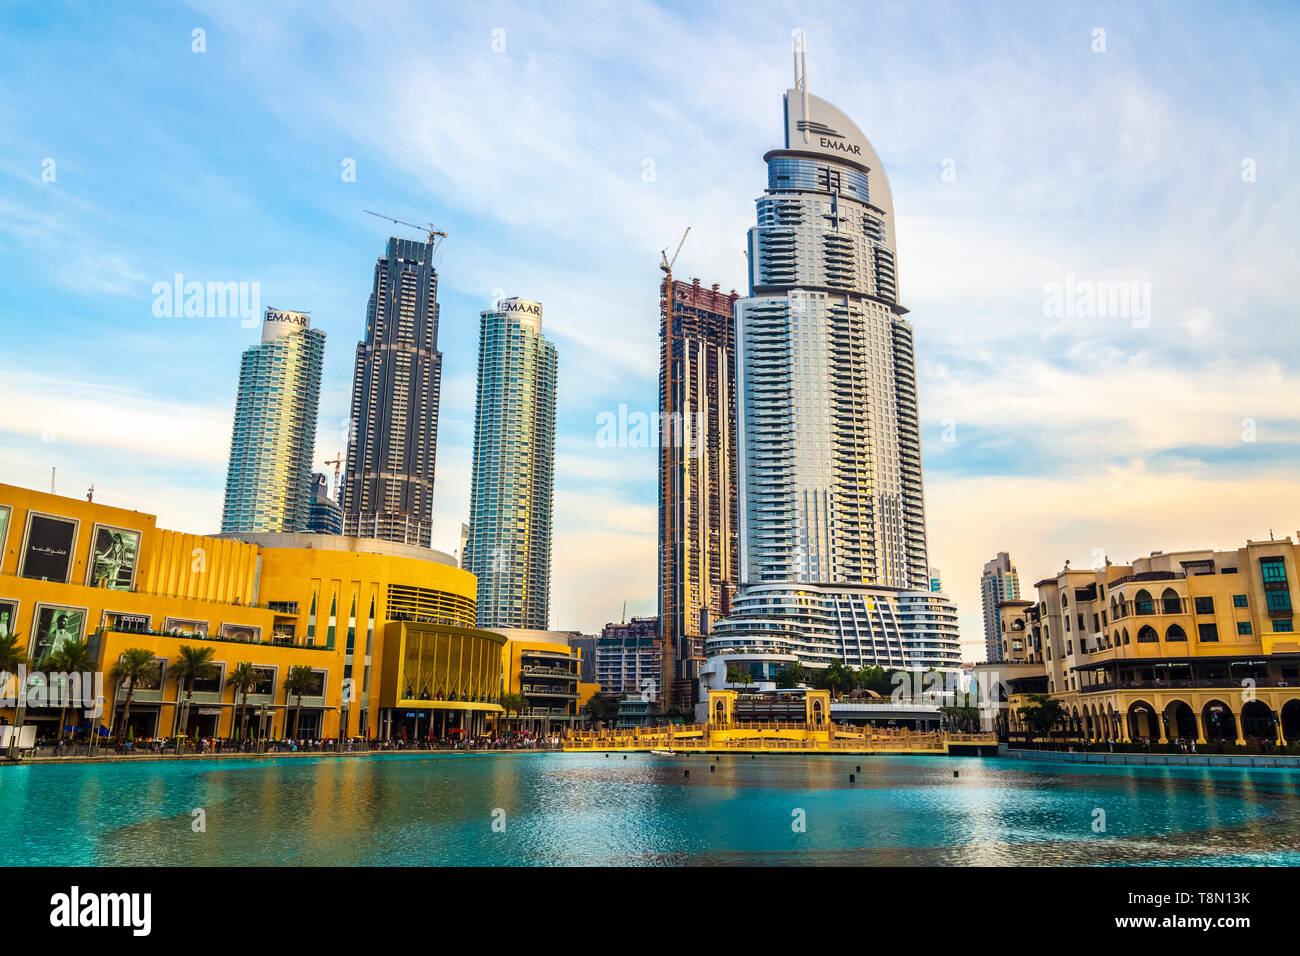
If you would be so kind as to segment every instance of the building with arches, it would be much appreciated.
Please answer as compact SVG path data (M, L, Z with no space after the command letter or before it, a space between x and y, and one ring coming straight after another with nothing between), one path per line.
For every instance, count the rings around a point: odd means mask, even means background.
M1238 550L1154 552L1125 566L1107 564L1097 569L1065 569L1036 583L1036 600L1003 602L999 607L1001 635L1006 648L1017 648L1003 662L978 665L987 686L1000 689L999 722L1007 732L1024 731L1017 714L1030 693L1047 693L1064 704L1067 735L1093 741L1280 746L1300 743L1300 641L1294 631L1294 608L1300 600L1299 546L1289 538L1248 542Z

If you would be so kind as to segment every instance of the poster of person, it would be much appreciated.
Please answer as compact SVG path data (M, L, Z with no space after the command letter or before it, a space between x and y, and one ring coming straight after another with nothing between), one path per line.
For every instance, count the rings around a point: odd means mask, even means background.
M0 601L0 639L5 639L17 634L18 606L18 601L5 599Z
M79 521L55 516L29 512L21 559L20 577L63 583L68 583L72 565L72 559Z
M38 604L36 608L34 626L35 637L32 646L31 656L33 661L41 663L56 651L81 641L86 617L86 609L44 604Z
M95 525L92 536L92 544L87 582L90 586L119 590L130 590L133 586L141 536L140 532L107 526Z

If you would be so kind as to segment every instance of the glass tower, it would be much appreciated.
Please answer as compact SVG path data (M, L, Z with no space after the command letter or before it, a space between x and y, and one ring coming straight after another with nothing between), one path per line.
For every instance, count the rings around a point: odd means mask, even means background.
M463 566L477 577L477 625L483 628L548 628L557 365L555 346L542 335L542 304L512 297L481 313L481 322L469 529Z
M431 540L436 448L442 356L437 349L438 326L437 273L432 264L434 244L390 237L385 253L377 262L368 306L365 340L357 344L345 480L343 488L344 533L350 536L375 538L429 547Z
M727 663L746 668L760 681L793 662L822 667L837 659L847 664L954 670L960 662L955 611L945 596L930 590L912 329L899 298L892 197L880 160L868 140L846 114L807 92L805 79L797 76L796 87L785 92L785 147L766 153L767 189L757 201L757 224L748 233L750 296L736 302L737 393L739 410L740 590L728 619L718 623L705 654L723 659L712 671L715 680Z
M260 343L244 351L241 363L221 527L222 533L249 532L294 532L306 529L312 488L312 467L325 339L325 333L312 329L307 314L267 308Z

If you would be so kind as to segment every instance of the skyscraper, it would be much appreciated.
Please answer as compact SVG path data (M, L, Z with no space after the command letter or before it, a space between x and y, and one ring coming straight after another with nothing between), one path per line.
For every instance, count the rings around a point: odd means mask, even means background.
M704 640L715 621L726 613L738 570L735 360L734 304L738 294L703 288L698 278L690 283L672 280L671 297L667 278L661 285L661 337L660 380L661 408L667 410L670 427L661 430L662 456L659 493L660 547L659 618L665 658L662 673L667 676L662 700L681 706L690 704L703 658ZM668 327L668 307L672 303L672 326Z
M998 603L1007 600L1016 600L1020 598L1020 590L1017 572L1007 552L998 552L994 559L984 565L980 582L986 649L985 661L995 662L1003 660L1001 636L999 624Z
M442 354L437 350L439 309L437 298L438 275L432 263L435 243L390 237L385 253L377 262L367 312L365 340L357 344L346 469L343 497L345 535L376 538L428 547L431 541L436 448Z
M512 297L481 313L481 321L469 532L463 565L478 579L477 620L479 627L544 629L548 628L557 366L555 346L542 335L542 304Z
M260 343L244 351L241 362L221 527L221 532L291 532L304 530L307 523L325 333L310 328L310 317L304 313L266 308Z
M808 93L801 57L796 53L796 86L785 93L785 147L766 153L768 179L748 241L750 296L737 302L737 397L740 408L740 590L729 619L719 623L706 646L713 681L728 663L746 668L761 681L793 662L822 667L832 661L954 671L960 663L955 610L944 595L930 590L912 330L899 299L892 197L880 160L866 137L848 117L829 103Z
M324 473L313 473L311 480L311 493L309 498L308 517L305 530L312 533L327 534L342 534L342 513L341 508L329 492L329 480Z

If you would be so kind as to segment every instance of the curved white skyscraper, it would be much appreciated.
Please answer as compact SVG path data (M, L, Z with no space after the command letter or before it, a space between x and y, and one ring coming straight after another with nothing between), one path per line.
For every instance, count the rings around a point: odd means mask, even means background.
M736 302L741 587L731 618L718 624L705 653L748 668L760 681L794 660L818 667L838 658L847 664L952 670L960 663L955 611L946 597L930 592L912 328L899 298L892 195L879 158L864 134L843 112L808 92L801 78L785 95L785 146L765 154L769 179L748 238L750 296Z

